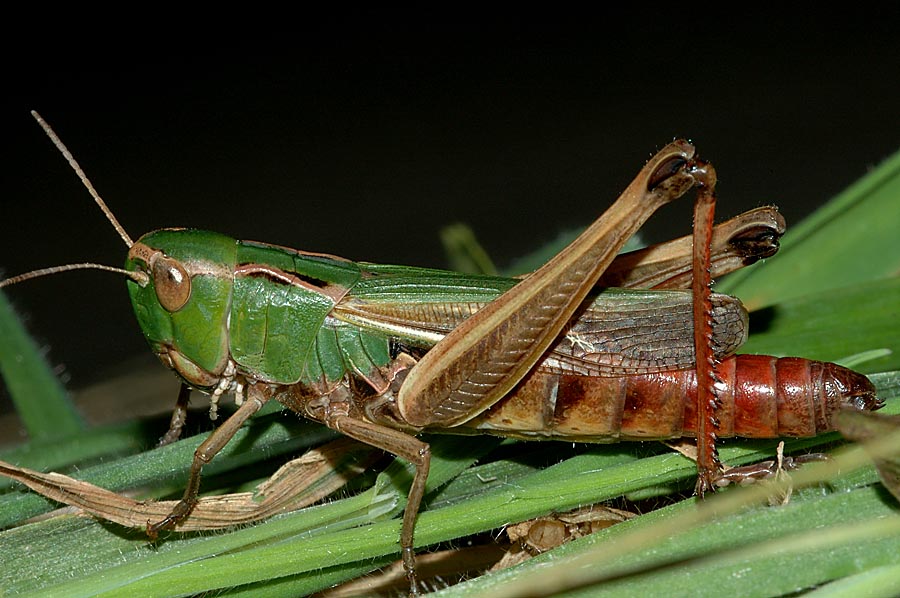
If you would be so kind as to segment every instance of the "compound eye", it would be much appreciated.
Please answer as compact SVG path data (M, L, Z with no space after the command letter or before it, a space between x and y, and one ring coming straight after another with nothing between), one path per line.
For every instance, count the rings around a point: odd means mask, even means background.
M178 261L163 255L159 255L154 259L151 267L154 284L158 300L162 307L169 312L176 312L186 304L191 294L191 278Z

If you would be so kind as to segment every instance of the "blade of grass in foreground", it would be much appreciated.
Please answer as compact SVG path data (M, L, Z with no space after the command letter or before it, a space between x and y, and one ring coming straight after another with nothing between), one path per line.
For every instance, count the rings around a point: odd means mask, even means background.
M50 442L84 430L84 423L72 404L67 393L46 361L33 339L28 335L4 294L0 294L0 372L25 428L33 442Z

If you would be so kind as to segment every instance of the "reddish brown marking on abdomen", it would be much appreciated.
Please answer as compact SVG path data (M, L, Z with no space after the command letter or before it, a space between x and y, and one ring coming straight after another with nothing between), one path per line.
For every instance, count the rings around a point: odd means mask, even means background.
M551 374L536 369L512 393L464 426L503 436L531 438L561 438L592 442L677 438L694 435L696 428L696 376L694 370L689 370L619 377L595 377ZM716 369L721 382L717 386L720 405L716 412L718 422L716 434L721 437L737 436L751 438L808 437L832 430L832 418L842 406L871 411L881 406L870 381L864 376L835 364L796 358L778 358L769 356L742 355L729 357Z

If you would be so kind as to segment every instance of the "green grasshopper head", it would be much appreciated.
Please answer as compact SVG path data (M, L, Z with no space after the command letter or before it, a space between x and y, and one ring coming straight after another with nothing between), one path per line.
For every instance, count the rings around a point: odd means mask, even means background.
M132 280L127 285L135 314L144 335L154 352L166 366L174 370L192 386L206 390L216 385L228 362L228 319L231 301L236 253L236 243L234 239L217 233L186 229L165 229L146 234L131 246L125 268L130 272L143 272L149 279L144 285Z

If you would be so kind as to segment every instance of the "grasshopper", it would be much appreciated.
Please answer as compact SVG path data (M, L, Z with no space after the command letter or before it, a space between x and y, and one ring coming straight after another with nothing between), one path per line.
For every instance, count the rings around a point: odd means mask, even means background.
M94 264L78 264L36 271L3 281L1 287L46 274L88 267L124 274L136 317L152 351L184 381L164 443L179 438L186 415L189 387L209 394L213 420L220 397L233 392L238 407L195 452L184 496L164 519L147 523L148 535L179 528L197 503L202 468L227 444L239 428L271 400L356 440L387 451L415 465L400 535L402 560L413 594L417 593L413 535L430 465L429 445L415 437L423 431L598 442L697 437L699 494L734 479L770 473L766 467L723 474L715 450L716 436L772 437L812 436L833 428L832 418L840 409L873 410L881 405L868 378L835 364L799 359L733 355L747 335L747 314L738 299L709 292L709 279L773 254L785 225L774 208L757 209L713 228L716 174L687 141L673 141L653 156L612 206L564 250L528 277L513 279L363 263L190 229L162 229L132 240L100 198L75 160L37 113L35 117L68 160L129 249L124 269ZM616 258L618 251L654 211L697 187L694 235Z

